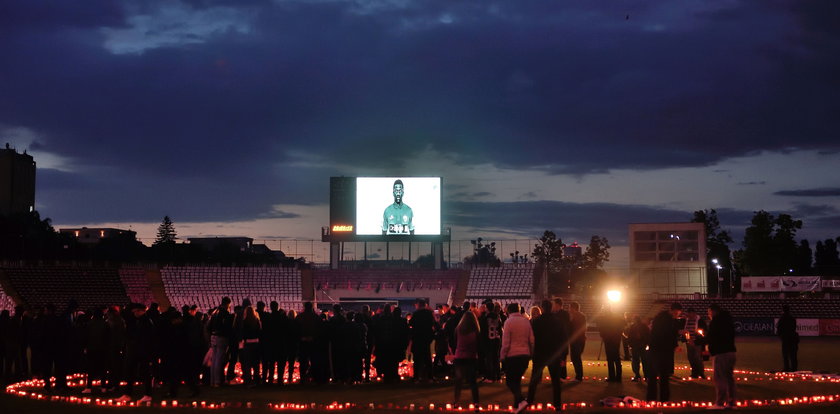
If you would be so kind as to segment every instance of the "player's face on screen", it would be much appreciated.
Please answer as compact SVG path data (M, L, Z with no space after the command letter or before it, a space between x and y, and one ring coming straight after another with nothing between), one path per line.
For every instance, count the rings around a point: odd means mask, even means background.
M394 198L396 203L401 203L402 198L403 194L403 185L398 183L393 185L393 192Z

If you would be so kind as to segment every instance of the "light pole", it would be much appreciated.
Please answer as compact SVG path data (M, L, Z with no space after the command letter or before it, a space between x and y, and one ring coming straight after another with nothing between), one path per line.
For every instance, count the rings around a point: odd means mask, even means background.
M720 275L720 271L722 268L717 258L712 258L712 262L717 270L717 274L718 298L722 298L722 279Z

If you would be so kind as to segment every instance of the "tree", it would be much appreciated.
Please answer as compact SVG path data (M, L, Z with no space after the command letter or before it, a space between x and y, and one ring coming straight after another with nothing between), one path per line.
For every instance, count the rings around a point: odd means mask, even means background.
M563 268L563 247L565 247L561 239L557 237L554 231L546 230L532 251L532 255L538 267L546 267L550 274L558 272Z
M840 274L840 253L838 253L838 245L837 240L831 239L827 239L824 241L817 241L816 245L815 260L814 266L817 274L821 276L835 276Z
M709 210L699 210L694 212L692 222L704 224L706 236L707 278L707 285L717 293L716 291L719 284L717 279L718 275L717 264L725 269L731 269L732 262L731 253L729 246L733 241L729 232L720 228L720 223L715 209ZM718 259L718 264L712 263L712 259Z
M532 254L537 266L534 268L535 278L541 284L544 279L548 283L547 290L549 294L554 294L563 292L567 290L567 284L561 282L565 279L560 276L564 269L565 265L563 255L563 249L565 246L562 241L553 231L546 230L533 249Z
M157 230L157 235L153 246L170 245L175 244L176 236L176 232L173 223L168 215L163 218L163 219Z
M777 218L765 211L761 210L755 213L750 226L746 229L743 244L743 249L737 252L735 264L741 273L748 275L781 275L789 273L796 260L798 247L795 241L796 231L802 227L802 221L793 219L790 215L782 214Z
M597 235L593 235L588 246L587 247L583 259L583 268L591 270L599 269L603 268L604 264L609 261L609 252L610 246L606 237L602 237Z
M795 275L809 275L813 273L813 253L811 248L807 239L801 240L797 250L795 262L793 267Z

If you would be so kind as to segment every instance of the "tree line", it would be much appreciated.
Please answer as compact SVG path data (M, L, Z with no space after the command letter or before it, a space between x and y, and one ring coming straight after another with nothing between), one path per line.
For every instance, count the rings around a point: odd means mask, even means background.
M303 259L288 258L280 252L245 250L231 243L221 243L210 250L198 244L178 242L176 230L171 218L166 215L158 227L156 239L151 246L146 246L135 238L133 233L102 238L95 243L82 243L73 234L61 233L55 230L49 218L42 219L39 213L35 211L7 216L0 215L0 260L17 261L30 263L53 262L157 263L174 265L211 263L225 266L232 265L259 265L268 264L290 266L303 263Z

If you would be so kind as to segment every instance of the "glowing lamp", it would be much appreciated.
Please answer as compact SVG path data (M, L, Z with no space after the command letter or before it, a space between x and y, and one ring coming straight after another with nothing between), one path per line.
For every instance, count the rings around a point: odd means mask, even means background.
M620 301L622 296L622 295L621 291L617 290L610 290L605 294L607 294L607 298L610 303L616 303Z

